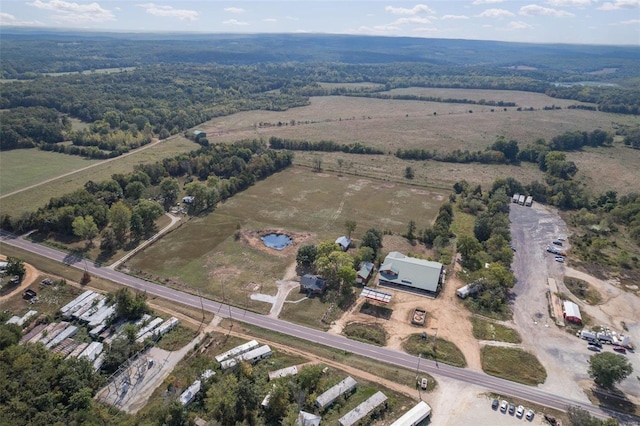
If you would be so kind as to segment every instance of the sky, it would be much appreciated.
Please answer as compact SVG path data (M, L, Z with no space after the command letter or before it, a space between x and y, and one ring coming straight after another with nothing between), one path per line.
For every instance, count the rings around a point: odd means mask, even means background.
M3 0L0 4L0 28L15 27L37 27L128 32L264 33L320 33L490 40L539 43L566 43L640 46L640 0L447 0L416 2L385 0L358 0L336 1L308 0L238 0L234 1L202 0L129 1L119 0L74 1L60 0Z

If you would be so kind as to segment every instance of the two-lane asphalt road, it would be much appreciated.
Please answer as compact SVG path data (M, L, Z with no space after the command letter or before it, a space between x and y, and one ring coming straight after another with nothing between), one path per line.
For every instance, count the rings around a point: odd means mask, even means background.
M298 325L206 299L202 299L198 296L169 288L75 258L57 250L28 241L0 230L0 244L7 244L77 268L81 270L86 269L91 274L152 295L199 309L203 306L205 310L226 318L230 318L301 339L318 343L390 364L413 370L418 367L418 358L402 352L351 340L341 336ZM423 359L420 363L420 371L429 373L436 377L441 376L481 386L496 393L520 398L549 407L564 410L569 406L578 406L599 417L610 416L616 417L622 424L640 424L640 418L604 409L579 401L566 398L561 395L555 395L541 390L473 371Z

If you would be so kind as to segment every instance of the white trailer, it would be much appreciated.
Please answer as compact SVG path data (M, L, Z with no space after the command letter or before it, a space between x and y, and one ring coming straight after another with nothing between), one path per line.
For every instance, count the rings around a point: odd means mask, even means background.
M252 350L239 355L233 358L221 362L221 368L224 370L233 367L242 361L245 361L254 363L262 359L268 358L272 353L272 351L268 345L265 345Z
M148 324L140 329L138 331L136 335L136 339L138 339L145 334L160 325L165 320L161 319L163 318L157 317Z
M532 206L533 200L532 196L530 195L526 198L525 202L525 206L530 207Z
M106 304L106 300L105 298L101 296L96 304L89 307L89 309L87 310L82 314L77 317L80 321L87 322L89 322L91 317L100 311Z
M91 307L94 302L94 300L98 299L100 295L97 293L91 293L88 297L76 304L64 314L67 318L72 317L77 318L81 315L85 313Z
M520 195L518 200L518 204L520 205L524 205L526 199L525 195Z
M90 295L94 293L93 291L89 290L87 290L77 297L62 307L60 310L62 314L66 314L72 307L86 298Z
M69 326L69 323L64 321L60 323L56 325L55 325L53 329L46 333L46 337L43 332L43 337L39 341L45 345L45 346L51 341L66 328Z
M220 363L228 359L236 356L253 349L259 346L258 342L256 340L252 340L247 342L219 355L215 356L216 361Z
M101 354L104 348L103 344L99 342L93 342L88 345L84 351L77 358L86 358L91 362L95 361L97 357Z
M519 193L515 193L512 198L512 203L518 203L520 194Z
M596 338L596 334L597 333L582 329L578 334L578 338L579 337L585 340L591 339L595 340Z
M72 326L67 327L61 332L53 339L44 346L48 349L55 347L67 338L69 338L73 336L77 333L78 329L76 326L70 325Z
M110 306L106 306L101 309L89 318L88 327L94 327L104 322L111 316L115 313L116 306L115 304Z

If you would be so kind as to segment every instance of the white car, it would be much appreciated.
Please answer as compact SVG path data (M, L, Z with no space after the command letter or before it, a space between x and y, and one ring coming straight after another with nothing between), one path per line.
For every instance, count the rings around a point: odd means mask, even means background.
M526 419L530 421L533 419L535 414L533 410L531 409L529 409L526 414Z
M508 406L508 402L505 400L503 400L500 405L500 411L504 413L506 413Z
M525 409L524 408L522 405L517 406L516 415L518 418L522 418L522 417L524 414Z
M565 262L565 258L561 256L556 256L555 259L556 262L563 263Z

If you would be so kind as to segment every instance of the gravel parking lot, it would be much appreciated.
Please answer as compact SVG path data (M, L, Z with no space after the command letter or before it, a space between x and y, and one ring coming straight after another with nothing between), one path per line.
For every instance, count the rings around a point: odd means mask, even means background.
M517 279L513 292L514 296L512 303L515 324L523 339L523 347L536 354L548 373L547 381L539 388L576 399L588 401L583 389L591 387L592 381L587 375L588 359L593 353L587 349L585 341L571 335L555 325L550 317L546 295L548 276L557 280L560 293L570 294L562 283L568 265L556 262L553 255L544 250L557 237L569 235L566 225L555 211L535 203L532 208L512 204L510 215L512 236L516 251L512 268ZM628 323L632 341L640 344L639 325L640 300L634 295L625 293L624 297L616 299L622 290L614 288L600 288L608 285L601 282L598 290L606 297L600 306L589 306L576 299L580 309L598 320L600 324L610 325L620 331L620 320ZM640 373L640 357L637 352L627 354L634 367L634 373L621 384L620 388L632 397L640 394L640 382L634 377ZM611 347L606 345L602 350L611 351ZM565 241L564 248L570 250Z

